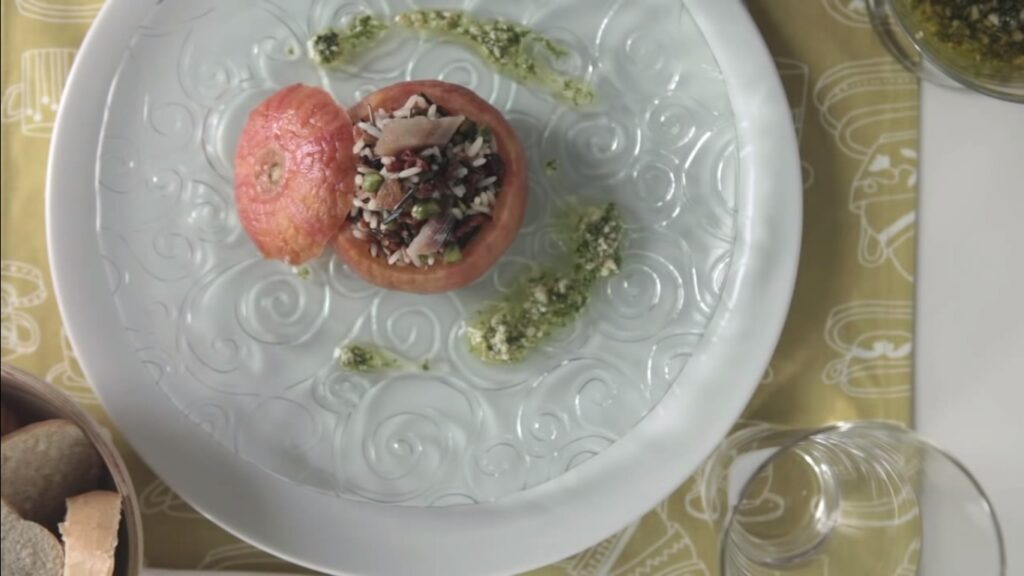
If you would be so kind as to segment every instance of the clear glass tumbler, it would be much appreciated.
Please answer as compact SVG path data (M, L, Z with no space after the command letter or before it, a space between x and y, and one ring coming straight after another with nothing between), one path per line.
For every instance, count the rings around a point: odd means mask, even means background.
M881 422L859 422L836 425L812 431L794 431L758 426L733 436L712 458L701 474L703 496L711 511L719 511L721 574L727 576L808 575L985 576L1006 574L1003 541L997 518L979 483L959 461L904 427Z
M1008 101L1024 102L1024 10L1019 0L977 0L970 2L959 0L867 0L869 14L876 34L897 60L923 80L940 85L966 88ZM996 40L999 49L986 49L979 36Z

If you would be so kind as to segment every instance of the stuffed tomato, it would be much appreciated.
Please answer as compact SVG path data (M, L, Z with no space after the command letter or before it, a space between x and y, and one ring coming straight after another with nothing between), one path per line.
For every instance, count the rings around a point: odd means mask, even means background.
M371 283L390 289L419 293L438 293L466 286L484 274L502 255L515 238L522 223L526 206L527 184L525 153L514 131L498 110L466 88L439 81L417 81L395 84L373 93L348 111L355 123L353 155L356 175L348 220L335 241L336 251L355 273Z

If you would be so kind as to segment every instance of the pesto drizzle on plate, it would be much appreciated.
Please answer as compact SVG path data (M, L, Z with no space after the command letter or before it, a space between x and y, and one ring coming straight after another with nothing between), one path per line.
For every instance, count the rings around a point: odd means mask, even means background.
M365 14L355 17L346 29L328 29L311 37L308 43L310 57L319 65L326 67L335 67L349 62L377 42L389 28L388 24L369 14Z
M624 236L623 223L615 205L610 203L602 207L589 207L573 221L571 244L572 267L550 268L529 276L507 296L485 308L470 324L467 331L467 338L471 351L482 360L498 363L511 363L519 361L555 332L573 322L587 306L593 286L601 279L617 274L621 265L621 247Z
M352 343L340 348L338 355L338 362L340 367L351 372L366 373L372 373L390 370L401 367L402 363L399 358L381 347L369 344Z
M568 52L553 41L520 24L500 20L478 18L457 10L416 10L400 14L395 20L399 25L423 32L436 34L456 40L471 48L496 70L524 84L537 86L549 91L561 99L575 106L586 105L594 100L594 94L591 88L579 79L568 77L556 71L540 57L543 53L556 60L568 57Z
M496 70L523 84L533 85L550 92L563 101L575 106L587 105L594 100L594 91L582 80L564 75L552 68L547 59L559 60L568 56L568 52L555 42L520 24L501 20L476 18L462 11L440 10L416 10L399 14L395 20L398 25L424 33L435 34L455 40L470 48ZM375 44L390 27L387 23L372 15L366 14L355 17L345 29L328 29L311 37L308 44L310 57L320 66L332 68L352 63L355 58Z

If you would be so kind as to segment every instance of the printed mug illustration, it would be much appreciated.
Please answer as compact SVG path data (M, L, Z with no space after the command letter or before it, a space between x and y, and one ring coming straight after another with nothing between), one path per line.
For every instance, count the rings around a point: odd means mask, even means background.
M567 576L591 576L608 574L612 565L621 553L622 548L636 530L638 523L634 523L623 530L580 553L560 561L546 569L553 574L563 574Z
M743 455L776 444L775 440L782 429L773 425L758 422L740 421L734 431L721 443L696 472L684 501L687 514L697 519L716 524L724 520L725 514L726 493L730 471L736 461ZM750 488L748 498L738 506L737 513L746 522L767 522L781 517L784 512L784 499L770 490L774 471L769 468Z
M140 508L141 512L147 515L160 514L180 518L203 519L204 517L185 502L161 480L156 479L139 494Z
M782 82L793 117L794 124L797 134L798 140L802 138L803 129L806 110L809 80L809 65L794 58L775 58L775 63Z
M561 569L568 576L644 576L662 574L677 576L709 576L710 572L705 563L699 556L693 540L680 525L669 517L668 502L664 501L634 525L587 551L557 563L552 568ZM635 541L633 535L639 536Z
M917 576L919 559L921 548L921 539L915 539L908 547L903 562L896 572L895 576Z
M63 48L46 48L30 50L23 53L21 59L20 81L4 90L2 104L2 122L7 123L20 122L20 129L23 135L38 137L48 137L52 132L65 82L71 66L76 50Z
M52 23L89 23L95 18L102 6L102 2L87 0L15 0L16 9L24 16Z
M897 301L857 301L838 306L831 311L826 323L824 337L829 347L840 355L831 361L824 370L823 379L826 384L838 386L843 392L852 397L877 399L907 396L910 392L909 377L912 361L913 308L911 302Z
M916 78L891 59L883 58L844 63L825 72L815 86L814 97L824 127L833 134L840 149L848 155L862 162L851 184L849 209L860 218L860 237L858 245L858 263L871 269L889 262L906 281L913 281L914 244L914 225L916 214L918 99ZM881 96L869 105L864 105L864 95L877 93Z
M26 310L42 304L47 299L47 292L41 271L32 265L12 260L3 260L0 264L0 316L0 334L2 334L2 361L8 361L32 353L40 346L40 331L38 323Z
M822 0L825 8L833 17L837 21L850 26L864 28L871 26L866 0Z
M913 281L914 247L914 225L916 218L916 201L914 192L917 181L917 132L899 134L885 134L873 146L854 181L850 201L850 209L861 217L861 229L858 254L858 260L864 267L877 267L889 261L907 281Z
M776 66L791 110L799 144L802 140L807 104L809 81L809 65L794 58L775 58ZM801 163L803 188L808 189L814 181L815 173L812 165L805 158Z
M202 570L228 570L241 571L252 570L286 572L295 568L283 560L261 551L247 544L239 543L222 546L211 550L195 568Z
M46 375L46 379L60 387L69 395L81 404L100 404L83 373L66 332L62 326L60 340L62 355L62 360L50 368Z

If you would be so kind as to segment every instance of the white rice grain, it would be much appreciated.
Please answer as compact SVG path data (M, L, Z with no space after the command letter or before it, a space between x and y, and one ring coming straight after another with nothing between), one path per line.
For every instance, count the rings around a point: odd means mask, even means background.
M436 119L438 116L437 108L436 104L431 104L427 112L427 117L431 119Z
M372 243L370 247L370 252L371 256L375 258L378 257L380 248L379 249L379 245L376 243Z
M483 145L483 137L478 136L474 142L470 146L467 151L467 155L470 157L476 157L479 153Z
M364 165L360 164L357 168L357 172L361 174L376 174L377 170L369 166Z
M464 185L458 184L459 185L451 186L451 190L458 198L462 198L466 193L466 189Z
M382 133L379 128L366 122L360 122L356 125L366 133L378 139L382 138Z
M398 173L398 178L402 179L411 177L421 173L423 171L421 167L415 166L414 167L408 168Z
M474 160L471 165L474 167L479 167L483 166L486 162L486 158L484 157L479 157Z
M389 265L395 265L403 256L403 251L396 251L391 253L387 260Z
M360 153L366 145L365 139L361 137L355 144L353 148L353 154L360 154Z
M395 158L392 156L381 156L381 161L384 166L388 166L394 162Z
M497 182L497 176L490 176L481 181L478 185L481 188L489 186Z

